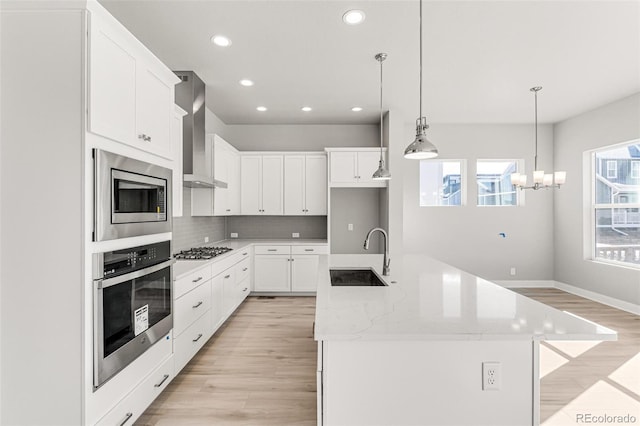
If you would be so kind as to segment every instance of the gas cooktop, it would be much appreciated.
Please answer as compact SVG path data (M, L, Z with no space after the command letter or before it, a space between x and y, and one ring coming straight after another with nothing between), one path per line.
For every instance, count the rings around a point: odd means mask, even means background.
M190 249L181 251L178 253L174 254L175 259L180 260L207 260L225 253L233 249L226 247L196 247Z

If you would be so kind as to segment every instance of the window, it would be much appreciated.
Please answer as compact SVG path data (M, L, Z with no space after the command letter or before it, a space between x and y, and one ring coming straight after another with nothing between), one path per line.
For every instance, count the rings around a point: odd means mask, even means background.
M607 160L606 163L606 169L607 167L606 176L608 178L616 178L617 176L617 161L615 160Z
M593 175L592 218L594 241L593 259L610 262L620 262L627 265L636 265L640 268L640 184L637 179L640 175L640 140L634 142L598 150L592 153Z
M511 184L511 174L518 171L518 162L514 160L477 160L476 179L478 191L478 195L477 202L478 206L514 206L518 204L518 196L516 187Z
M465 204L464 195L464 165L462 160L422 160L420 163L420 206L459 206Z

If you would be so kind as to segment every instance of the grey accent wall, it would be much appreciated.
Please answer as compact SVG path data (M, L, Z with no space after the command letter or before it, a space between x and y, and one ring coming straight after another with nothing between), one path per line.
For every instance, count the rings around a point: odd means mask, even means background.
M227 218L227 238L230 238L230 232L239 233L238 238L261 239L267 239L271 238L282 239L291 239L294 232L299 233L301 239L327 239L327 216L231 216Z
M555 233L554 242L556 249L555 280L631 303L640 304L640 270L591 261L589 218L589 204L590 184L588 163L584 164L585 151L640 138L640 92L628 97L556 124L554 128L555 152L555 169L567 171L567 182L561 191L555 191Z
M371 238L369 251L363 249L363 244L367 233L371 228L382 226L381 219L381 202L387 199L381 193L387 189L373 188L330 188L330 197L331 222L330 227L330 249L332 254L361 254L382 253L381 246L382 237L377 231ZM354 224L353 232L348 230L348 224Z
M399 164L392 164L394 176L403 179L403 236L405 252L422 252L467 271L488 279L545 280L553 279L554 261L553 232L553 190L525 191L525 205L516 207L476 206L477 190L475 179L477 159L523 159L530 180L533 167L534 143L534 128L533 124L519 125L433 125L428 131L428 136L440 151L439 159L467 159L467 205L460 207L419 207L419 161L401 159ZM539 168L550 171L553 167L552 125L539 125ZM403 147L415 137L414 126L406 126ZM516 276L510 276L510 267L516 267ZM506 233L506 238L501 238L500 233Z

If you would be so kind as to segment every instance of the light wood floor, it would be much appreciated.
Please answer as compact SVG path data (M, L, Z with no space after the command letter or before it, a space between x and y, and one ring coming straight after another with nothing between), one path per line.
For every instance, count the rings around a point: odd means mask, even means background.
M606 415L613 416L629 414L635 416L636 421L629 424L640 425L640 316L628 313L555 289L515 289L519 293L561 310L565 310L612 329L618 331L618 341L608 342L543 342L540 349L541 389L541 425L547 426L580 424L576 417L581 414Z
M249 297L216 333L138 420L138 425L316 425L316 380L317 346L313 338L313 327L315 311L315 297L279 297L271 298Z
M249 297L226 323L138 420L137 425L316 425L316 344L313 338L315 299L311 297L285 297L267 298ZM545 426L577 425L576 414L634 415L640 425L640 317L553 289L518 289L520 293L554 307L565 310L618 331L618 342L546 342L541 345L541 424Z

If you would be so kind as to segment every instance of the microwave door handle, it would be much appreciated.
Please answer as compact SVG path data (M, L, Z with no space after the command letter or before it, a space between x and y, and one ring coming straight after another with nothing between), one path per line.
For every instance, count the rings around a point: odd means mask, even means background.
M99 280L98 288L105 288L147 275L153 273L170 266L176 262L175 258L156 265L126 274L111 278Z

